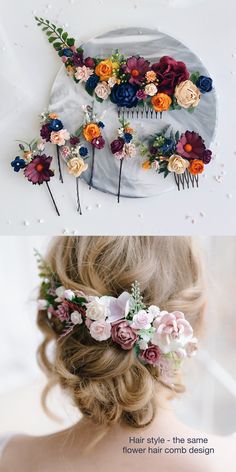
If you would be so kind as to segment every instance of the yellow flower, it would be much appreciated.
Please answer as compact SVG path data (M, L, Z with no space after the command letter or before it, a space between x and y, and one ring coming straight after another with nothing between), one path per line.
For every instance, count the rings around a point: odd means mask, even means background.
M157 93L156 95L152 97L151 102L155 111L157 112L161 112L166 111L168 110L172 102L172 100L167 94L161 93Z
M82 158L78 157L74 157L67 162L68 172L76 177L79 177L82 173L86 171L88 167L88 163L87 165Z
M101 134L101 133L100 129L98 125L94 123L89 123L91 124L86 125L83 130L83 134L86 140L87 141L91 142L93 139L98 138Z
M106 81L113 75L113 71L114 67L112 61L109 59L107 59L102 61L96 66L95 71L96 75L98 75L99 76L101 81Z
M142 163L142 167L144 170L148 170L151 169L151 165L150 161L146 161Z

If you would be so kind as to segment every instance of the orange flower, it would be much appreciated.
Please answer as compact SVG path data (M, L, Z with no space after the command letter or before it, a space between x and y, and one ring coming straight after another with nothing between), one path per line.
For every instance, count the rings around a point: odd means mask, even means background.
M74 75L76 70L75 69L73 66L69 65L66 67L67 72L69 76L73 76Z
M109 59L101 61L95 68L95 73L99 76L101 81L107 81L113 74L114 65L110 59Z
M124 129L125 133L128 133L133 135L134 131L131 127L127 127Z
M204 169L204 165L203 161L198 159L195 159L191 161L188 171L193 175L197 175L203 173Z
M151 102L155 111L157 112L161 112L166 111L168 110L172 102L171 98L166 94L162 93L157 93L156 95L152 97Z
M147 72L145 77L146 77L148 83L151 83L156 81L157 77L156 73L153 71L149 71Z
M149 170L151 168L151 164L150 161L146 161L142 163L142 168L145 170Z
M50 113L49 116L51 119L57 119L58 118L58 114L54 113Z
M85 126L83 130L83 134L86 140L90 142L94 139L99 137L101 134L101 133L100 129L98 125L94 123L90 123Z

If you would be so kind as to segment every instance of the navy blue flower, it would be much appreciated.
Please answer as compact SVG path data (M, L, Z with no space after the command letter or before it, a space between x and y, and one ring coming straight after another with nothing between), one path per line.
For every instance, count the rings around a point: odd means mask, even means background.
M136 107L138 103L138 99L136 95L139 86L128 83L122 83L120 84L115 84L113 88L112 89L111 97L111 101L117 105L119 107L125 107L129 108Z
M175 148L175 143L172 139L168 138L166 138L164 144L158 147L158 152L164 155L172 154L174 152Z
M213 82L211 78L209 77L204 76L200 76L197 81L196 84L196 85L203 94L211 91L213 87Z
M25 168L26 167L26 163L24 159L23 159L19 156L18 156L14 159L15 160L11 162L11 166L13 167L15 172L19 172L20 170Z
M88 149L84 146L82 146L79 151L80 156L83 157L87 156L88 154Z
M132 134L128 133L125 133L124 135L124 139L126 143L130 143L133 137Z
M98 124L99 127L103 129L104 127L105 129L105 124L101 121L99 121Z
M99 78L96 74L94 74L90 76L86 83L86 88L91 89L89 90L94 90L96 87L100 79Z
M61 121L57 119L52 119L48 125L48 129L51 131L55 131L56 132L61 130L62 128L63 130L63 125Z
M73 55L74 54L72 50L68 48L65 48L63 51L63 55L67 57L72 57Z

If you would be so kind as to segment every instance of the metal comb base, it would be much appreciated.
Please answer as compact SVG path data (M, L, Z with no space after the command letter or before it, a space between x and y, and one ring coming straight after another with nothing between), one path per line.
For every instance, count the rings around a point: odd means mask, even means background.
M199 186L199 175L195 176L191 174L190 174L188 170L186 170L183 175L182 173L181 175L174 174L177 187L180 192L181 189L190 188L191 185L194 188L198 188Z
M128 108L122 107L123 108L118 108L118 116L120 120L120 118L131 119L162 119L162 112L156 112L153 108L145 106L143 107Z

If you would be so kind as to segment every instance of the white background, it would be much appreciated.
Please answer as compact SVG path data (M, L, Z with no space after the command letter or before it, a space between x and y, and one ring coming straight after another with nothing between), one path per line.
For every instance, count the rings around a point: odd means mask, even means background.
M0 5L0 110L1 134L0 149L1 155L0 178L0 233L25 235L38 234L177 234L236 234L235 204L236 194L235 189L236 155L235 133L236 125L235 117L236 43L235 26L236 4L233 0L208 0L204 1L178 0L47 0L1 0ZM51 186L62 214L60 218L55 214L44 186L35 188L22 176L11 171L10 163L18 153L16 139L31 140L38 132L38 116L47 105L51 86L60 65L58 57L33 19L34 14L51 19L64 27L82 42L98 34L117 27L134 26L155 27L180 39L201 58L213 77L219 98L219 127L214 148L215 158L205 178L201 178L200 189L178 192L176 190L158 197L145 199L123 199L118 206L114 197L94 190L89 191L86 185L82 185L83 217L79 216L74 209L73 192L70 187L75 183L69 176L63 188L56 178L52 180Z
M0 258L1 262L0 279L1 294L0 299L0 432L13 431L42 434L62 428L78 419L78 411L71 408L71 401L64 398L57 390L51 399L50 405L52 410L63 417L65 421L60 424L50 421L43 412L40 406L40 394L44 381L36 364L36 351L41 337L36 325L36 302L39 280L37 274L36 262L33 256L33 247L44 253L49 238L29 237L1 237L0 242ZM221 434L230 434L236 430L236 373L235 356L236 334L236 310L235 303L236 281L236 237L232 238L204 238L200 241L205 252L209 292L209 303L206 315L206 326L197 357L185 362L184 384L188 386L186 393L180 397L176 404L177 414L187 423L201 430Z

